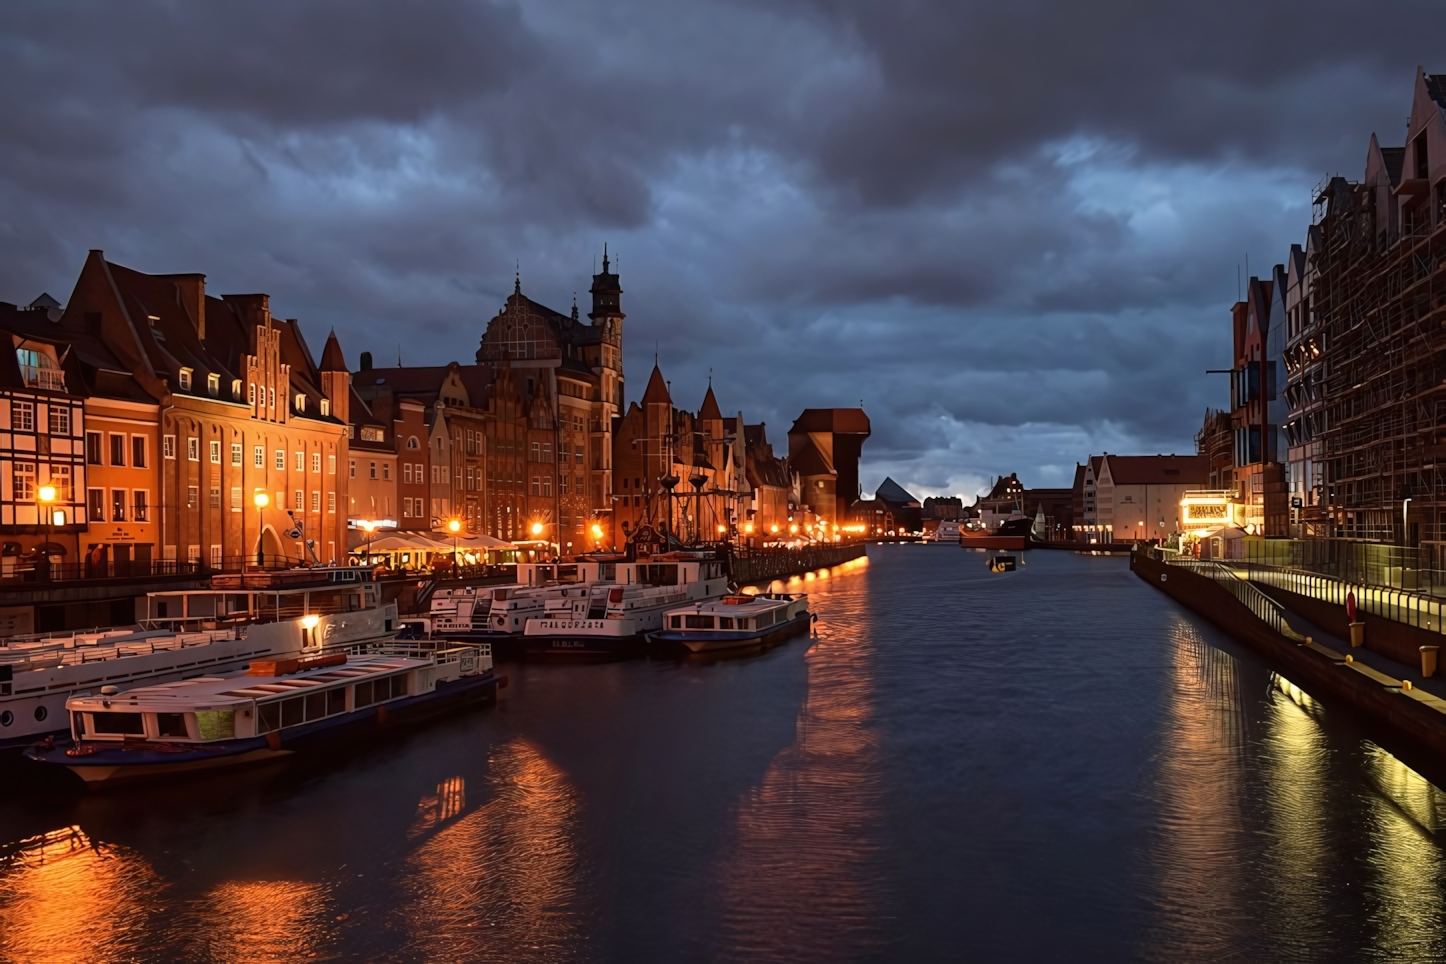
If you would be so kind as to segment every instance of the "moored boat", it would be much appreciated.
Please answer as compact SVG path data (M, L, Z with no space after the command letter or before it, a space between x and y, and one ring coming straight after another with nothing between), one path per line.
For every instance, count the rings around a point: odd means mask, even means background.
M115 692L108 686L99 694L70 698L66 703L72 729L69 743L49 741L24 751L29 760L68 768L91 786L178 776L275 760L301 749L379 725L401 722L494 695L499 682L492 670L491 650L483 644L440 648L396 642L355 648L357 652L254 661L247 673L203 677Z
M251 573L244 588L217 577L223 588L150 593L142 604L143 614L137 626L14 637L0 641L0 749L18 750L46 737L61 737L69 731L65 705L68 698L97 692L104 685L119 689L241 671L254 659L311 653L391 639L399 629L395 604L382 604L370 574L352 570L307 570L308 581L289 573L280 587L264 573Z
M647 634L649 643L655 645L679 645L694 653L707 652L778 643L808 630L812 617L808 610L807 594L800 593L761 593L756 595L736 594L671 610L665 614L664 628Z

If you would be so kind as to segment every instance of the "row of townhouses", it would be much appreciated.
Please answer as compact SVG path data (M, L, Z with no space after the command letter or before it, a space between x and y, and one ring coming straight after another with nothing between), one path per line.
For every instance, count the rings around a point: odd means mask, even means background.
M0 324L15 348L0 361L0 555L6 575L63 564L75 577L342 562L366 540L362 530L443 531L549 543L560 552L619 547L642 526L672 533L683 542L730 540L760 544L785 535L796 522L845 518L858 495L858 460L869 419L858 409L806 409L788 434L788 455L775 454L763 423L746 424L741 412L725 415L709 383L696 412L675 407L671 387L655 363L640 400L625 398L621 283L606 257L591 286L592 311L558 313L515 290L485 329L471 364L381 368L363 351L353 372L333 331L316 358L295 319L274 319L266 294L213 296L201 274L142 274L92 251L65 305L45 294L25 307L0 302Z

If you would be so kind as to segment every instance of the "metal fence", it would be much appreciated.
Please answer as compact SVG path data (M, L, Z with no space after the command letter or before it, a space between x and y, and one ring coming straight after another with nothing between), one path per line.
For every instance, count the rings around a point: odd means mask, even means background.
M1259 618L1282 636L1297 641L1304 641L1305 637L1296 632L1289 624L1284 607L1265 594L1237 569L1221 563L1190 559L1165 550L1150 549L1151 556L1176 567L1186 569L1214 580L1230 592Z

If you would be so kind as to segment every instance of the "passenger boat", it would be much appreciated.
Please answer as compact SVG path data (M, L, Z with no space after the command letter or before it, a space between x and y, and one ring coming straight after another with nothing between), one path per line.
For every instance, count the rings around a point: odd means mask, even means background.
M958 540L960 547L1009 551L1021 551L1030 548L1030 535L1032 523L1027 518L1009 519L993 530L983 529L962 529Z
M642 653L647 633L662 629L664 613L681 605L720 598L729 591L724 561L713 552L681 550L614 562L611 581L589 588L587 593L558 597L547 603L543 616L527 620L524 639L528 656L615 658Z
M488 642L500 658L514 655L514 648L519 651L528 619L543 616L548 600L585 592L587 587L613 577L614 567L607 556L589 556L567 563L520 563L517 567L517 584L508 586L466 587L438 590L433 594L426 617L409 620L417 629L409 634L465 642Z
M714 600L670 610L665 615L665 628L648 634L648 643L681 645L694 653L715 651L781 642L808 630L812 617L808 610L807 595L802 593L764 593L756 595L733 594Z
M418 718L458 705L494 696L498 685L488 647L478 644L429 649L427 644L388 644L351 646L353 652L253 662L246 674L212 675L118 692L107 686L98 694L73 697L66 702L72 729L69 743L50 741L25 750L26 757L41 764L66 767L91 786L175 776L270 761L354 731Z
M379 592L369 573L354 569L308 570L307 582L290 578L278 584L265 573L249 574L245 587L214 576L222 588L148 594L138 626L12 637L0 642L0 748L13 750L68 732L65 704L68 698L97 692L103 685L119 689L240 671L254 659L311 653L347 645L391 639L399 629L395 604L379 605Z

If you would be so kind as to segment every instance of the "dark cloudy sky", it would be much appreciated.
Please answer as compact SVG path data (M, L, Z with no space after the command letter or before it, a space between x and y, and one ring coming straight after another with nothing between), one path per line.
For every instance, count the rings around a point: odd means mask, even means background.
M778 444L802 407L864 404L874 422L863 481L869 491L888 473L920 494L975 491L992 474L1017 470L1028 485L1069 484L1074 462L1096 451L1188 451L1205 406L1224 402L1224 382L1202 370L1228 364L1228 308L1246 252L1254 271L1281 260L1310 222L1310 189L1328 171L1359 178L1369 134L1400 143L1417 65L1446 72L1446 22L1440 2L1070 0L710 3L691 0L376 3L283 0L68 3L6 0L0 17L0 300L26 302L45 289L64 300L88 248L142 271L204 271L212 292L269 291L277 314L302 318L315 349L334 325L353 366L361 350L415 364L468 361L521 266L524 292L562 311L584 293L603 242L621 256L630 398L642 392L656 343L679 405L696 409L710 368L722 407L768 423Z

